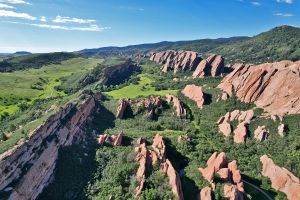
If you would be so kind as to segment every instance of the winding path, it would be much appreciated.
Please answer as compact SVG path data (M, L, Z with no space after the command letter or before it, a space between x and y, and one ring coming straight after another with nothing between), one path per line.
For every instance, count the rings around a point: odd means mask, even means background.
M266 198L266 199L270 200L274 200L272 197L260 188L257 186L245 180L242 180L244 183L249 185L257 190L263 194Z

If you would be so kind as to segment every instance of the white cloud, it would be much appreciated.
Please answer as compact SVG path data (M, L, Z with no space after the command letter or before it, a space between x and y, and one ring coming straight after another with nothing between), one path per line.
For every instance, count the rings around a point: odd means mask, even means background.
M13 6L1 3L0 4L0 8L6 8L11 9L15 7Z
M45 22L47 21L47 18L44 16L43 15L40 19L40 21Z
M280 2L291 4L293 3L293 0L275 0L279 3L282 3Z
M277 13L273 15L276 15L274 16L286 17L290 17L295 16L291 13Z
M73 31L87 31L102 32L104 30L110 29L110 27L100 27L97 25L91 25L87 27L72 27L56 25L44 24L28 24L28 25L41 28L54 29L62 30Z
M0 2L12 4L29 4L29 3L23 0L0 0Z
M20 13L12 11L2 10L0 10L0 17L9 17L18 18L32 20L36 20L36 17L34 17L26 13Z
M52 21L52 22L57 23L73 23L86 24L96 22L96 20L87 19L73 18L69 17L55 16L57 17L53 20Z
M143 11L146 9L138 7L126 6L120 6L119 8L123 10L139 11Z
M257 6L261 6L261 3L259 2L253 1L255 2L251 2L252 5Z

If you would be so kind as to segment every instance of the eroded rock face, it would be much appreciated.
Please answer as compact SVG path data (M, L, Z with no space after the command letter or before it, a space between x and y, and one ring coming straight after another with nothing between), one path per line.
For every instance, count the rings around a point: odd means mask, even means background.
M139 163L139 167L136 173L138 184L137 188L135 189L134 196L137 198L141 193L144 187L145 179L147 175L148 174L150 173L151 163L152 163L149 150L148 150L145 142L142 142L139 146L135 148L136 156L135 160ZM141 141L142 140L138 140L137 143L140 143Z
M166 95L166 100L168 103L169 105L172 101L173 105L174 109L175 107L177 117L184 118L186 118L187 113L185 108L184 110L183 104L176 96L172 95Z
M160 163L161 163L165 161L166 151L166 146L164 142L163 137L158 134L157 133L155 137L154 136L152 147L154 152L155 152L155 156L152 152L152 154L154 158L156 155L157 159L158 161L159 159ZM156 160L155 158L152 160L154 161Z
M283 116L289 114L300 114L300 101L299 97L300 91L300 61L295 62L287 61L282 61L280 62L262 64L257 66L241 65L236 67L234 71L227 75L218 87L231 96L235 93L240 100L244 102L254 102L258 107L262 108L271 115Z
M216 174L222 179L225 181L230 183L230 185L225 184L224 189L224 197L232 199L243 199L244 197L244 186L242 180L240 171L238 168L237 163L235 160L229 163L228 164L226 156L223 152L219 153L215 152L208 160L207 163L207 167L203 169L204 168L199 168L199 170L204 178L213 186L214 185L213 181ZM206 190L208 190L207 187Z
M97 140L99 145L109 144L114 146L118 146L122 145L122 141L124 134L124 132L122 131L117 135L113 135L111 136L107 134L99 135L98 139Z
M163 103L161 96L152 96L142 99L140 99L133 103L135 104L137 108L137 112L140 112L142 110L146 110L148 113L148 118L152 120L153 120L156 109L161 109L162 107L162 101Z
M242 111L238 110L234 110L234 111L226 113L225 116L223 116L219 119L217 123L219 128L219 132L223 134L225 137L229 137L231 135L232 131L231 122L237 120L239 123L237 127L234 131L234 142L240 144L246 143L246 139L248 134L248 126L246 126L250 123L254 116L254 111L252 110Z
M272 184L272 187L276 190L280 191L286 194L288 199L291 200L299 200L300 198L300 183L299 179L286 169L278 166L274 164L274 162L267 155L263 155L260 159L260 160L262 164L262 175L267 177L271 180Z
M130 104L129 100L125 99L120 99L119 104L117 110L117 112L116 117L120 119L122 119L124 117L124 113L128 105L129 107L130 105Z
M269 133L267 132L269 131L267 131L265 126L258 126L254 133L254 138L259 141L263 141L267 139Z
M174 195L177 200L183 200L183 194L181 185L181 181L179 176L175 169L173 167L170 161L167 159L165 163L162 164L162 171L168 176L169 180L169 184L171 185L172 189L172 191Z
M214 76L212 77L218 76L222 74L224 70L224 58L219 55L213 55L206 59L202 59L197 52L189 51L166 51L162 52L152 53L150 56L150 60L154 61L160 64L163 64L162 69L163 72L173 71L175 73L182 71L190 71L194 72L193 74L193 78L203 77L208 76Z
M10 184L14 182L14 188L10 193L8 199L36 199L38 196L49 183L53 177L59 150L61 147L68 146L80 140L84 137L83 125L89 120L91 115L95 109L95 102L94 98L89 98L82 105L69 104L64 108L60 109L58 113L52 116L42 125L33 132L28 140L19 142L18 145L6 152L0 155L0 169L1 173L0 180L0 191L5 190ZM26 165L27 167L27 172L22 171Z
M193 84L194 85L188 85L183 89L182 94L192 100L195 101L198 107L198 108L202 109L205 102L205 96L204 94L201 86L197 86Z
M280 124L278 128L278 132L281 137L284 137L285 135L285 129L286 129L284 124Z
M210 187L206 187L202 189L201 190L200 195L200 199L198 200L212 200L212 191Z

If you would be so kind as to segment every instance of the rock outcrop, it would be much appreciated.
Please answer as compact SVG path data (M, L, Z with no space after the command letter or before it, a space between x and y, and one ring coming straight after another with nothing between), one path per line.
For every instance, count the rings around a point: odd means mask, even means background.
M171 185L172 191L174 195L177 200L183 200L183 194L181 185L181 181L179 176L175 169L173 167L170 161L167 159L165 163L162 164L162 171L168 176L169 180L169 184Z
M224 58L219 55L212 55L206 59L201 58L197 52L189 51L172 51L168 51L153 53L150 56L150 60L158 63L163 65L161 70L164 72L172 71L176 73L180 71L189 71L193 72L193 78L198 78L198 77L202 78L208 76L219 76L223 73L224 69Z
M129 100L125 99L120 99L119 102L119 106L118 104L116 118L122 119L124 117L124 113L127 107L131 105L130 104Z
M28 140L20 141L15 147L0 155L0 169L1 173L0 180L0 191L4 191L13 185L13 189L7 194L9 199L36 199L38 196L49 183L52 179L56 165L56 161L58 157L58 152L61 147L68 146L81 140L84 136L83 126L90 118L95 109L95 102L94 98L90 98L80 105L72 103L68 104L65 108L60 109L58 113L52 116L42 125L33 132Z
M162 108L162 104L163 100L162 100L161 96L151 96L149 97L137 100L137 101L133 103L136 105L138 113L144 110L146 110L148 114L147 114L149 119L153 120L153 119L155 115L155 111Z
M117 135L113 135L111 136L107 134L99 135L98 139L96 140L98 140L98 144L101 145L108 144L114 146L118 146L122 145L123 135L124 137L124 132L122 131Z
M156 163L158 160L161 164L162 163L165 161L166 151L166 146L164 142L163 137L158 134L157 133L155 137L154 137L152 146L153 152L151 153L153 164L157 164Z
M217 123L219 128L219 132L221 132L225 137L229 137L232 133L232 129L231 122L236 121L240 122L239 123L237 127L234 131L234 142L240 144L246 143L246 139L248 134L248 129L247 125L250 123L254 116L254 112L253 110L249 110L245 111L234 110L234 111L226 113L225 116L223 116L219 119Z
M193 84L194 85L188 85L183 89L182 94L188 98L196 102L198 108L202 109L204 105L205 101L205 94L204 94L201 86L197 86Z
M278 134L282 137L286 136L285 135L286 128L284 124L280 124L278 127Z
M213 186L214 184L214 177L217 175L222 179L225 181L230 183L230 185L226 184L224 187L224 197L229 198L234 200L243 199L244 199L244 186L242 180L240 171L238 168L237 163L235 160L229 163L228 162L225 153L222 152L220 153L215 152L212 156L208 159L206 168L199 168L199 170L203 177ZM209 187L204 190L203 195L208 193L210 187ZM202 193L199 195L202 196Z
M269 132L267 131L265 126L258 126L256 130L254 132L254 138L259 141L263 141L267 139Z
M241 65L236 67L234 71L227 75L218 87L230 96L234 94L243 102L254 102L259 107L264 109L268 114L272 115L283 116L289 114L300 114L300 100L299 96L300 92L300 61L295 62L287 61L282 61L280 62L262 64L257 66Z
M204 187L206 188L202 188L200 192L200 199L198 200L212 200L212 191L210 187Z
M286 169L278 166L274 164L274 162L267 155L263 155L260 159L260 160L262 164L262 175L269 178L271 180L272 186L274 189L282 192L286 194L288 199L291 200L299 200L300 198L300 183L299 179Z
M166 100L168 104L171 104L172 101L173 105L173 106L175 109L177 117L180 117L182 120L182 118L186 118L187 114L186 110L183 106L183 104L176 96L172 95L168 95L170 94L166 95Z

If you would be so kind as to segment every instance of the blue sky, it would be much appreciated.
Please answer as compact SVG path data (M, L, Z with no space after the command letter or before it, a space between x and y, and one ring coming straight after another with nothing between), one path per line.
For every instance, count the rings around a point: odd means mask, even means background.
M187 40L207 38L214 38L236 36L252 36L256 34L284 24L296 26L300 26L300 0L0 0L0 28L1 32L0 43L0 52L13 52L23 50L34 52L69 51L107 46L122 46L132 44L166 41Z

